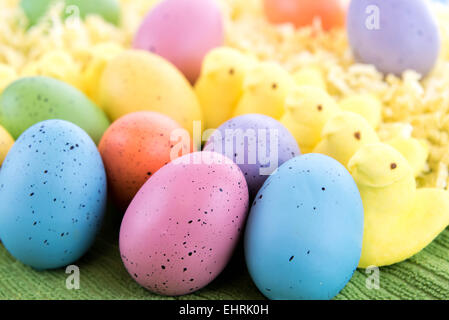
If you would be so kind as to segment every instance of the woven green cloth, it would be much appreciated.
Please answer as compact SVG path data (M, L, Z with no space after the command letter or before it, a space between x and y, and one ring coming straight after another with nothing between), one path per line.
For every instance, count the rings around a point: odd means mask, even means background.
M67 290L66 285L67 274L64 269L49 271L36 271L18 262L0 245L0 299L173 299L152 294L139 286L128 274L121 261L118 248L118 221L116 217L115 221L107 221L97 241L90 251L79 261L75 263L80 269L80 290ZM357 270L350 282L335 299L449 299L449 230L446 230L431 244L424 250L407 261L390 267L380 268L380 289L368 289L366 283L368 275L362 270ZM207 287L191 295L175 298L178 299L249 299L253 300L264 299L252 282L247 272L240 248L226 270L212 283Z

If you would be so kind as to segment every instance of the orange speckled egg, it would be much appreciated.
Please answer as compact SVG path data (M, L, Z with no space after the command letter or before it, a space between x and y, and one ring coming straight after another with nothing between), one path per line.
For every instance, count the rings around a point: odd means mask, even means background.
M264 0L265 10L268 20L273 23L292 23L297 27L301 27L313 24L315 19L320 19L324 30L329 30L336 27L340 27L344 26L347 7L347 0Z
M144 183L158 170L166 164L178 157L193 151L189 133L174 120L160 113L145 111L128 114L120 118L109 127L100 141L99 150L103 160L107 174L110 191L116 203L123 208L127 206Z

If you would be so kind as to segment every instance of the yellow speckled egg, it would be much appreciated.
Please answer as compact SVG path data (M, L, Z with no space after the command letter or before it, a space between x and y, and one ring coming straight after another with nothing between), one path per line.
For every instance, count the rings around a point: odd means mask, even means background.
M0 127L0 167L3 162L7 154L14 143L14 140L10 134L1 126Z
M153 111L165 114L177 121L183 127L193 133L193 121L202 121L202 112L197 98L189 82L171 63L156 55L145 51L133 50L127 50L109 62L102 76L100 84L100 93L101 105L111 119L115 120L128 113L139 111Z

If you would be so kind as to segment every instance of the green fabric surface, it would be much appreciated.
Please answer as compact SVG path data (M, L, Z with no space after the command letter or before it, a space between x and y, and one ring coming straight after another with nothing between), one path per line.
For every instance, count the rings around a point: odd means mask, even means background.
M246 269L241 246L237 249L236 254L229 265L221 275L207 287L191 295L173 298L155 295L140 287L128 274L121 261L118 246L119 215L110 213L107 217L103 229L91 250L80 260L75 263L80 269L80 290L67 290L66 285L67 274L64 269L48 271L36 271L18 262L0 244L0 299L192 299L244 299L256 300L264 298L252 282ZM349 283L335 299L449 299L449 230L445 230L439 237L424 250L407 261L396 265L380 269L380 290L368 289L366 285L367 275L364 270L357 270Z

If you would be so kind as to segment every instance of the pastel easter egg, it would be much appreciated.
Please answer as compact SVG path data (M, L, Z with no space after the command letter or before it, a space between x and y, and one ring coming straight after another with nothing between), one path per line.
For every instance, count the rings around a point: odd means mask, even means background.
M173 65L157 55L148 52L135 50L127 50L108 63L103 73L100 83L100 95L101 105L108 115L114 121L126 114L138 111L153 111L162 113L172 118L191 133L193 132L194 121L202 121L202 112L198 100L192 87L186 79Z
M54 269L73 263L87 251L93 242L102 222L106 204L106 175L100 155L93 140L78 126L63 120L48 120L34 125L21 135L8 154L0 171L0 237L3 244L10 254L23 263L37 269Z
M298 27L302 27L312 25L315 20L319 20L324 30L328 30L337 27L342 27L344 23L346 11L346 1L340 0L264 0L264 4L265 12L269 21L273 23L291 23Z
M193 151L191 146L189 134L185 132L188 141L181 141L176 134L176 130L185 131L177 122L162 114L146 111L142 111L126 115L112 124L105 133L99 145L99 150L105 164L110 188L114 198L119 205L127 206L145 182L162 167L179 155Z
M14 140L8 132L1 126L0 127L0 167L3 162L7 154L14 143Z
M33 25L37 23L45 14L49 8L52 3L54 3L54 0L21 0L20 3L21 8L23 9L28 19L30 25Z
M101 17L106 21L114 25L119 25L121 12L120 4L120 0L94 0L96 1L88 0L65 0L66 3L65 14L66 17L72 17L79 14L79 16L83 19L90 15L97 15Z
M164 0L149 12L143 21L135 36L133 47L137 49L147 50L162 56L174 64L192 83L196 80L200 73L202 62L207 53L214 48L221 46L224 41L224 29L222 15L218 6L215 0Z
M349 173L341 164L329 157L317 154L308 154L290 160L282 165L266 182L258 194L252 206L245 233L245 256L249 272L258 288L266 297L278 300L315 299L332 299L347 283L356 269L361 255L364 221L364 214L362 200L356 184Z
M441 43L437 21L426 0L392 0L388 1L378 0L357 0L350 3L347 20L347 29L349 41L356 59L363 63L375 65L379 71L400 76L407 70L413 70L425 76L432 70L437 60L440 51Z
M217 277L231 258L246 217L248 206L248 191L244 176L238 167L229 159L219 154L210 152L196 152L179 158L160 169L145 183L129 206L122 223L120 233L120 251L123 262L130 275L142 286L153 292L163 295L175 296L191 293L204 287Z
M26 130L33 125L44 120L55 119L60 119L69 121L77 125L86 131L97 144L110 123L104 112L93 103L81 92L75 88L61 81L52 78L39 76L19 79L6 88L0 98L0 122L11 135L16 139Z
M89 15L99 15L106 21L113 24L118 25L120 18L120 4L118 0L62 0L66 2L63 13L65 17L72 17L75 15L84 18ZM28 19L30 26L36 25L47 12L51 6L58 2L56 0L20 0L20 6L24 11Z
M299 155L300 151L297 143L295 139L285 127L278 121L270 117L259 114L248 114L231 119L226 122L217 129L210 137L205 147L205 150L218 152L223 154L234 161L240 168L244 174L250 191L250 194L253 198L269 175L285 162Z

